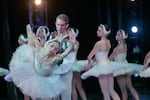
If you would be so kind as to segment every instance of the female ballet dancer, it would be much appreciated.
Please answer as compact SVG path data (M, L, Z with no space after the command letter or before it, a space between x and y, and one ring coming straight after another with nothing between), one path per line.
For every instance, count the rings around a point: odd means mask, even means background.
M138 65L138 67L135 63L135 65L131 65L130 67L130 64L127 70L126 69L122 69L124 70L119 72L120 74L121 75L117 74L115 75L121 91L122 99L123 100L128 100L128 95L127 90L129 90L130 91L132 96L133 96L135 100L139 100L139 97L137 92L133 86L132 84L131 77L132 73L135 71L135 72L137 71L138 73L138 69L140 72L141 66L142 65ZM125 43L125 39L129 36L123 31L125 30L119 29L116 34L116 39L118 42L118 44L113 51L109 58L109 59L114 61L117 62L127 63L126 57L127 53L127 44ZM120 67L122 66L121 64ZM134 69L135 67L135 70Z
M82 80L80 74L81 73L77 70L75 69L80 69L75 67L81 67L79 66L76 64L75 64L77 60L77 54L79 47L79 43L76 39L77 35L78 37L79 31L80 30L71 28L68 30L70 31L69 34L73 34L74 36L71 38L74 39L75 42L73 51L71 52L74 52L75 56L74 54L75 61L72 66L73 75L72 86L72 100L78 100L78 92L82 100L87 100L85 91L84 90L82 86Z
M108 57L108 53L111 47L110 41L107 39L107 35L110 33L110 29L107 29L109 28L105 25L101 24L100 25L99 27L98 25L97 36L101 38L100 40L96 42L92 50L88 56L88 61L89 63L87 67L87 71L83 73L81 77L83 78L81 79L85 79L91 76L97 77L99 82L104 99L105 100L111 100L111 97L114 100L120 100L119 96L118 95L114 89L114 80L113 73L115 69L115 67L112 67L112 65L109 60ZM94 61L92 60L96 60L96 64L92 65Z
M19 87L22 92L26 95L31 96L32 99L36 99L37 98L47 100L47 99L51 99L59 95L65 88L65 86L62 80L61 79L60 74L61 74L65 73L57 66L58 61L64 58L72 49L72 43L74 41L68 42L70 43L69 46L63 53L59 54L58 53L60 47L60 43L56 39L50 40L46 42L44 48L37 45L38 39L32 31L30 25L27 25L27 32L28 40L28 44L23 45L17 48L15 52L13 54L12 58L10 62L9 67L12 77L14 84L18 87Z
M73 80L72 86L73 90L72 88L72 99L74 100L78 100L78 91L79 93L79 94L82 100L87 100L86 94L82 85L81 73L79 72L74 71L73 74L73 78L72 82Z
M149 78L150 76L150 69L149 65L150 61L150 50L146 55L144 59L144 64L142 68L142 72L138 75L140 75L140 77Z
M146 55L144 59L144 61L143 70L147 68L150 62L150 50Z
M19 46L24 45L22 44L27 44L28 39L27 38L24 34L20 34L18 38L18 42ZM10 71L7 75L5 75L4 79L6 80L4 81L11 82L12 82L12 79Z
M36 43L37 45L43 47L45 42L46 42L47 39L49 35L49 31L48 27L44 26L40 26L40 28L39 26L36 32L36 36L38 37L39 42ZM28 42L27 36L23 35L25 34L20 34L18 38L18 42L19 46L24 45L22 44L27 44ZM12 82L12 79L10 71L4 78L7 82ZM29 100L30 97L24 94L24 98L25 100Z
M36 32L36 36L37 36L39 41L40 41L38 45L42 47L44 47L45 42L48 40L50 33L49 28L46 26L39 26Z
M18 42L19 46L25 44L26 44L28 39L27 38L24 34L20 34L18 38Z

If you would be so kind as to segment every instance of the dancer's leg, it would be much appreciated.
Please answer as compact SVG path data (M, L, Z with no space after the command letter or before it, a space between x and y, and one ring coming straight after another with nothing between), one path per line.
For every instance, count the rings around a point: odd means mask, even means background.
M101 89L102 95L103 93L104 100L111 100L109 93L109 91L108 87L109 89L108 84L108 76L106 75L102 75L97 79L99 80L99 84Z
M87 100L86 94L83 88L82 84L82 80L80 76L80 73L76 73L76 87L79 93L81 98L83 99L81 100Z
M72 85L72 100L78 100L78 96L76 88L76 76L75 72L73 72L73 76Z
M24 100L30 100L30 97L24 94Z
M135 100L139 100L139 96L137 92L133 86L132 84L131 77L132 76L128 76L126 77L127 83L127 87L130 91Z
M113 74L109 74L108 77L109 91L111 96L113 100L120 100L120 98L116 91L114 89L114 79Z
M119 76L116 77L116 78L121 91L122 99L123 100L128 100L127 88L126 83L127 85L126 81L126 77L123 75Z

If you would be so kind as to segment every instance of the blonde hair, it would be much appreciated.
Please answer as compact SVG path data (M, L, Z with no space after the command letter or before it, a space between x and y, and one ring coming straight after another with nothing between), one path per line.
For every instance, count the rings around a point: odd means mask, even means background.
M45 41L44 48L48 47L49 44L53 42L57 42L59 45L60 48L60 42L56 39L51 39L52 40L48 40L46 43Z
M66 24L69 24L69 17L65 14L61 14L56 17L56 20L59 19L60 19L66 22Z

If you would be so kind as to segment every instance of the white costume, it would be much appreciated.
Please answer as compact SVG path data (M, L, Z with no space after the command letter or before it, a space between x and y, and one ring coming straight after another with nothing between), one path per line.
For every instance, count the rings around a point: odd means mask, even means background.
M101 75L113 74L115 76L122 74L126 74L124 73L133 71L132 68L128 68L133 64L129 65L128 63L116 62L110 61L108 58L108 52L99 52L101 51L97 52L95 56L96 60L96 62L93 66L92 64L92 68L82 74L81 78L84 79L85 79L91 76L98 77ZM121 66L123 67L120 67Z
M64 67L67 67L65 66L60 68L62 68L61 70L57 65L53 66L42 66L41 61L39 61L38 57L42 56L41 57L41 58L47 53L44 51L38 52L40 51L35 51L38 49L30 45L26 44L17 48L13 55L9 65L10 70L12 77L12 79L16 86L20 88L20 89L23 93L32 97L33 98L37 98L41 99L48 100L59 95L65 88L65 85L61 79L60 74L63 74L69 70L64 70ZM36 54L40 55L37 57Z
M4 76L8 74L10 72L6 69L2 68L0 68L0 76Z
M131 75L135 73L140 73L142 66L142 65L134 63L128 63L126 59L126 52L124 53L119 53L114 57L114 61L116 62L120 62L123 64L119 66L121 67L120 68L125 66L127 67L116 71L115 70L114 76L116 76L126 74Z
M97 52L95 56L96 60L96 64L92 66L92 68L82 74L81 77L83 79L85 79L91 76L98 77L103 74L103 75L108 74L112 74L114 71L114 66L113 68L108 58L108 52Z
M88 64L88 60L77 60L73 63L72 67L72 71L76 72L80 72L85 71L85 69Z

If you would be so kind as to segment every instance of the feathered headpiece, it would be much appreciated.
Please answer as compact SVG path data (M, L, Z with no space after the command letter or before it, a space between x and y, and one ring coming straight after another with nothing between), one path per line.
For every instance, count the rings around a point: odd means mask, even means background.
M20 39L25 42L29 41L28 40L23 34L20 34L19 36L19 40Z
M102 24L100 24L100 26L103 30L105 35L107 35L112 31L110 29L107 31L105 26Z
M75 35L73 36L77 37L79 33L79 30L75 28L70 28L70 31Z
M51 39L47 41L46 41L44 45L44 49L45 48L51 43L54 42L58 42L59 46L60 45L60 41L57 39Z
M128 33L127 35L123 29L120 29L121 35L122 33L123 39L129 38L128 37Z
M36 34L37 35L38 35L41 29L43 33L43 34L45 38L46 41L47 39L50 34L49 28L46 26L41 26L37 29Z

